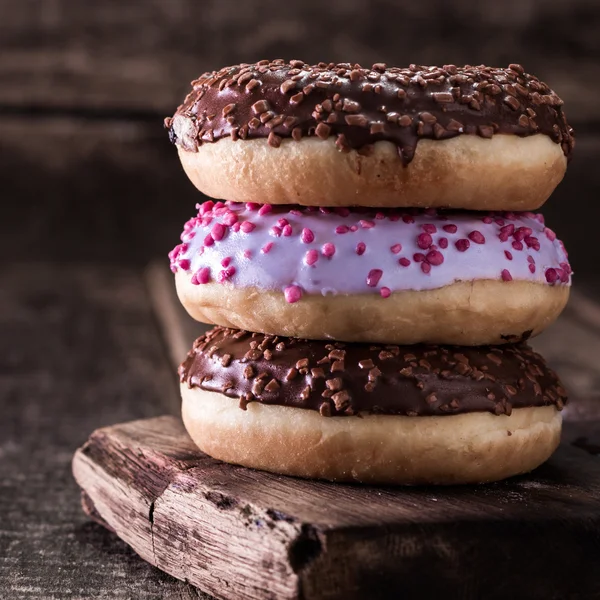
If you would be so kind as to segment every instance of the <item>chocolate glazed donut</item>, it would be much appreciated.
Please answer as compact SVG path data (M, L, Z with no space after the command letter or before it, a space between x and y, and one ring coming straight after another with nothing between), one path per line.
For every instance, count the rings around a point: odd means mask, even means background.
M539 208L562 179L574 145L573 133L562 110L562 101L548 86L516 64L506 69L464 66L390 68L378 63L370 69L348 63L308 65L300 61L278 61L236 65L202 75L173 117L165 120L172 141L177 145L184 168L197 188L209 195L230 200L341 206L347 204L370 206L444 206L456 208L522 210Z
M405 346L332 343L285 338L217 327L197 340L180 369L184 424L196 444L205 452L218 459L280 473L342 481L405 484L428 483L469 483L491 481L531 470L546 460L558 445L566 393L554 372L547 368L542 358L524 344L499 347Z

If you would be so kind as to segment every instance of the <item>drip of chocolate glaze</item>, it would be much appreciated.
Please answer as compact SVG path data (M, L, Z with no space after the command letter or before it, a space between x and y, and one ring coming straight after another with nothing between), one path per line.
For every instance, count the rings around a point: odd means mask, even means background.
M524 343L499 346L463 347L428 345L404 346L357 344L287 338L217 327L198 339L179 369L180 380L190 386L240 399L240 407L245 409L250 401L319 411L323 416L345 416L359 413L418 416L446 415L473 412L490 412L496 414L510 414L513 408L552 405L561 410L566 401L566 394L556 374L547 367L543 359Z
M278 147L282 138L300 139L306 135L326 139L333 135L341 151L353 149L365 152L377 141L389 141L395 144L405 165L414 157L419 139L442 140L465 134L489 138L498 133L525 137L538 133L545 134L561 146L565 155L570 158L574 143L573 131L566 121L561 99L546 85L514 63L505 69L482 66L457 66L429 67L411 65L407 68L390 68L378 63L369 69L347 63L309 65L301 61L276 60L226 67L217 72L206 73L192 83L193 88L173 117L165 120L172 142L189 151L196 151L199 145L228 137L237 139L267 138L271 146Z

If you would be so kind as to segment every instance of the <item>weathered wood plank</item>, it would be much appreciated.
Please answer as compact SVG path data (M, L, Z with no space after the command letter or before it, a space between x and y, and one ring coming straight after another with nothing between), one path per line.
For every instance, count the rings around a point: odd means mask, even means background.
M157 330L141 273L130 267L57 264L42 262L0 266L0 432L0 597L15 600L81 600L91 598L153 600L160 597L192 597L185 591L193 589L142 562L122 541L87 519L81 512L78 489L72 478L69 467L72 454L94 428L119 421L177 411L177 393L174 378Z
M499 4L494 0L473 3L468 0L424 0L414 3L399 3L389 0L372 3L356 0L328 4L326 12L318 0L284 3L277 0L219 1L170 0L167 4L156 0L122 3L106 0L83 4L74 0L5 0L0 8L0 105L51 107L171 112L181 99L190 80L209 68L270 57L302 58L313 63L322 60L428 64L469 63L507 64L516 60L550 81L568 103L572 120L580 121L598 118L594 99L598 92L600 43L597 33L600 15L594 0L510 0Z
M100 515L142 557L177 577L191 582L219 598L260 599L301 599L415 598L436 597L443 592L445 598L535 598L600 597L600 576L590 567L600 556L600 462L585 453L562 446L552 460L532 474L492 485L455 488L394 489L339 485L287 478L221 463L196 451L178 419L165 417L114 426L95 432L73 458L74 475ZM547 568L557 560L561 568Z

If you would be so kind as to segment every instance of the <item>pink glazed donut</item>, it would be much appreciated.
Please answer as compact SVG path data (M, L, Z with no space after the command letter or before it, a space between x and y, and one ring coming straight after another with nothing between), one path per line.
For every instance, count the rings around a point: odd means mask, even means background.
M398 344L429 343L467 345L497 344L520 341L539 333L556 319L568 300L572 272L563 245L538 213L493 213L404 209L328 208L208 201L198 207L198 215L185 224L180 243L170 254L179 297L189 314L199 321L246 330L300 338Z

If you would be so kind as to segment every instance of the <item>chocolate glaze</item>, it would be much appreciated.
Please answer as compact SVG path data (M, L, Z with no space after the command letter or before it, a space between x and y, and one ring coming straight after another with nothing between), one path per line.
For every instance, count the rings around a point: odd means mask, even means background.
M286 338L217 327L198 339L179 369L180 379L189 386L217 392L239 399L241 409L252 401L320 411L323 416L342 416L362 413L425 416L478 412L510 414L513 408L553 405L560 410L566 401L566 394L556 374L547 367L543 359L524 343L504 346L464 347L424 345L402 346L333 343Z
M241 64L206 73L192 83L193 88L173 117L164 120L172 141L188 151L196 151L199 145L229 136L233 139L267 138L272 146L279 147L282 137L298 140L307 135L325 139L333 135L340 150L365 149L381 139L395 143L405 164L412 160L419 138L446 139L462 134L474 134L488 138L498 133L526 136L542 133L561 145L566 157L570 158L574 143L573 130L567 123L562 107L563 101L547 85L514 64L505 69L482 66L464 66L388 68L382 64L376 64L370 69L347 63L320 63L314 66L298 61L264 61L253 64Z

